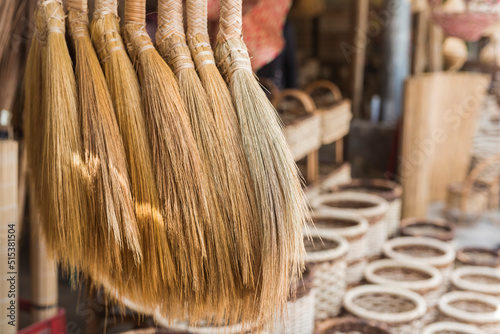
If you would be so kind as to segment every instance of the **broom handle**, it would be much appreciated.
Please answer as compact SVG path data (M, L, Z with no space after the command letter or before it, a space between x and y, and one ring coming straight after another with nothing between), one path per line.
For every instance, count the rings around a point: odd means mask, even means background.
M187 13L188 35L193 36L199 34L204 36L208 36L207 19L207 0L187 0L186 7Z
M88 4L87 0L68 0L67 4L68 8L68 9L78 11L85 13L87 13L88 9Z
M226 39L234 38L238 38L242 37L242 0L221 0L220 18L219 22L220 28L219 34Z
M145 25L146 21L146 0L125 0L125 23L132 23L141 24Z
M183 14L183 0L160 0L158 4L158 27L161 28L163 38L172 34L178 34L184 37Z
M114 16L118 16L117 7L118 9L118 4L117 0L97 0L95 3L94 16L99 17L101 17L107 14L113 14Z

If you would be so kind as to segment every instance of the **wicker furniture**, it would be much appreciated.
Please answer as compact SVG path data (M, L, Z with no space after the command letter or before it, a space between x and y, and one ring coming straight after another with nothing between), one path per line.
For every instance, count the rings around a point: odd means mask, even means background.
M370 259L376 258L380 256L384 242L387 240L387 214L388 204L386 200L378 196L369 194L352 192L340 192L332 194L327 194L318 196L311 201L311 206L317 210L328 209L332 208L358 214L365 218L369 224L367 235L368 243L368 252L367 254Z
M341 184L330 189L332 192L345 191L361 192L376 195L382 197L388 202L387 223L387 231L389 238L398 232L400 223L401 213L401 205L402 189L401 185L391 181L383 179L354 179L347 183Z
M452 321L466 323L475 326L489 334L498 334L500 329L500 299L488 295L465 291L454 291L448 293L441 297L438 306L440 314L440 321Z
M500 268L500 252L496 250L485 248L473 247L468 248L462 248L457 251L457 255L456 262L457 266L484 266L496 268Z
M455 237L455 225L452 223L442 219L425 219L415 218L406 218L401 221L401 226L400 233L402 236L425 237L437 239L442 241L449 242L453 241Z
M386 325L379 323L371 321L367 321L359 318L349 317L342 317L327 320L318 324L314 333L315 334L327 334L350 333L375 334L390 334L392 333ZM299 334L298 332L295 334Z
M335 316L339 314L342 303L342 298L346 288L346 266L345 256L348 249L348 243L343 237L336 235L313 232L311 240L305 236L304 241L306 252L306 267L310 268L314 271L313 286L316 290L316 297L315 316L316 320L320 320Z
M388 241L384 246L384 254L389 258L402 261L411 261L422 262L435 267L440 270L443 276L444 284L447 284L452 270L455 259L455 250L453 246L448 243L434 239L421 237L399 237Z
M348 100L343 100L339 88L331 82L326 80L320 80L311 83L305 88L305 92L309 94L313 99L317 107L317 112L321 118L321 139L323 144L329 144L340 139L349 133L350 126L350 122L352 118L351 107L351 102Z
M453 288L457 290L463 290L487 294L500 297L500 270L488 267L470 266L464 266L454 270L451 276L451 283Z
M395 286L405 288L416 292L425 298L429 308L433 307L437 304L442 293L446 291L446 287L443 283L442 275L440 271L432 266L417 262L405 262L389 259L385 259L371 262L365 270L365 277L368 282L374 284Z
M415 334L420 332L424 325L423 318L427 310L427 306L423 297L412 291L402 288L389 286L375 285L364 285L352 289L347 292L344 298L344 307L350 313L358 317L371 321L379 321L387 325L394 334Z
M312 216L315 228L318 232L325 233L333 233L343 236L349 243L349 247L346 256L347 269L346 276L346 281L347 285L357 284L362 279L364 270L367 262L367 241L366 234L368 230L368 222L363 217L353 213L330 209L331 210L313 211Z
M437 322L427 326L423 330L422 334L485 334L485 332L481 330L474 326L461 323L444 321L442 322Z

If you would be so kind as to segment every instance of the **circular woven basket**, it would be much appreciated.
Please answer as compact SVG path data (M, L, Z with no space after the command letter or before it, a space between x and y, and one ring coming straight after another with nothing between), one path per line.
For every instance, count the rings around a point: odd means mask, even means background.
M350 313L360 318L371 321L379 321L387 325L394 334L413 334L420 333L424 325L423 318L427 310L427 306L423 297L416 293L407 289L392 286L374 285L364 285L352 289L347 292L344 298L344 307Z
M401 228L400 232L402 236L421 237L426 237L436 239L447 242L453 241L455 237L455 225L448 221L441 219L425 219L415 218L406 218L401 221Z
M435 267L440 270L443 276L444 284L447 284L452 270L455 257L455 249L451 244L431 238L419 237L399 237L388 241L384 246L384 254L389 258L402 261L413 261L422 262Z
M439 321L453 321L470 324L475 326L489 334L498 334L500 330L500 299L492 296L473 292L463 291L453 291L442 296L439 302L438 306L440 314Z
M496 268L500 268L500 253L499 251L486 248L473 247L458 249L457 256L457 266L483 266Z
M390 237L396 234L399 228L399 224L401 216L401 207L402 187L398 183L383 179L353 179L351 182L339 185L330 189L332 192L347 191L361 192L376 195L382 197L388 202L387 223L387 232L389 237Z
M485 332L481 330L474 326L461 323L453 322L448 322L444 321L442 322L437 322L425 327L422 334L485 334Z
M339 193L321 195L311 200L311 205L315 210L331 209L335 209L358 214L365 218L369 222L369 227L367 233L367 239L368 249L367 254L369 258L376 258L380 256L384 242L387 240L387 216L388 204L386 200L378 196L364 193L350 192L337 192Z
M453 271L451 278L452 287L457 290L463 290L487 294L500 297L500 270L495 268L474 266L463 266Z
M481 37L483 32L493 23L498 19L497 13L479 12L468 12L460 13L440 11L434 11L432 16L435 23L439 25L448 36L457 37L470 42L478 41Z
M307 253L305 258L306 266L310 268L314 271L313 286L316 290L315 319L320 320L339 315L342 303L342 298L346 288L346 266L345 256L348 249L348 242L341 236L330 234L324 234L315 232L311 234L311 239L304 238L305 249Z
M313 211L311 216L317 231L321 233L334 233L343 237L350 243L346 257L347 266L346 281L348 285L356 284L362 279L364 270L367 262L367 241L366 234L368 230L368 222L361 216L353 213L332 209L331 210Z
M442 273L434 267L422 263L414 262L405 262L389 259L385 259L372 262L367 267L365 271L365 277L368 282L374 284L395 286L408 289L416 292L425 298L429 308L436 306L441 295L447 289L443 282Z
M392 334L388 327L384 324L352 317L343 317L341 318L336 318L327 320L318 324L314 333L315 334L327 334L350 333L375 334ZM294 334L302 334L297 332Z

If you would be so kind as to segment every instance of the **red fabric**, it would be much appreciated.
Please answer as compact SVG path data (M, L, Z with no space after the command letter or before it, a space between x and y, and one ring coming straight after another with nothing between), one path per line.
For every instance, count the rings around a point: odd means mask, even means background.
M254 71L256 71L277 57L283 49L285 45L283 34L283 28L285 20L291 5L292 0L243 0L243 37L250 54ZM219 0L208 0L208 15L209 19L217 22L219 15Z

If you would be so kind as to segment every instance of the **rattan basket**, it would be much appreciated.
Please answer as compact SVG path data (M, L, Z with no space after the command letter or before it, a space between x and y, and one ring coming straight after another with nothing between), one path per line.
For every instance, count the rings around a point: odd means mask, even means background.
M272 102L278 111L282 119L285 126L284 131L286 139L292 153L293 158L297 161L305 157L311 152L320 148L321 144L321 117L315 113L315 104L309 95L301 91L293 89L288 89L282 91L272 98Z
M361 216L353 213L333 209L329 210L316 211L312 212L312 217L316 230L321 233L332 233L340 235L346 239L349 243L349 247L346 256L347 269L346 276L346 281L347 285L357 284L362 279L364 270L367 262L367 241L366 234L368 230L368 222Z
M415 218L406 218L401 221L401 225L400 234L403 236L422 237L426 237L436 239L447 242L452 242L455 237L455 224L452 223L443 219L425 219Z
M495 268L500 268L500 251L486 248L472 247L468 247L457 250L456 263L457 266L483 266Z
M394 334L413 334L420 333L424 325L424 316L427 310L427 306L424 298L417 293L403 288L379 285L364 285L352 289L347 292L344 298L344 307L350 313L358 317L371 321L379 321L387 325Z
M456 322L452 322L444 321L442 322L437 322L427 326L423 330L422 334L485 334L485 332L481 330L474 326Z
M489 295L466 291L454 291L448 293L441 297L438 306L440 314L439 321L452 321L470 324L475 326L489 334L498 334L500 331L500 299Z
M365 270L365 277L368 282L374 284L395 286L405 288L416 292L425 298L429 308L436 306L441 295L446 291L446 287L443 283L443 278L441 273L437 268L418 262L405 262L389 259L384 259L370 263Z
M316 320L321 320L338 315L340 311L342 303L342 298L346 288L346 266L345 256L348 249L348 243L342 236L312 232L312 239L305 237L304 241L307 254L305 259L306 265L314 271L313 286L316 290L316 297L315 316Z
M369 224L367 235L368 243L368 250L367 254L370 260L380 256L384 242L387 240L387 214L388 204L386 200L378 196L369 194L353 192L339 192L337 193L321 195L315 198L311 202L311 206L317 210L328 209L332 208L358 214L365 218Z
M444 284L447 284L455 261L455 249L451 244L431 238L417 237L399 237L388 241L384 246L384 254L389 258L402 261L411 261L422 262L435 267L440 270L443 276Z
M369 321L358 318L350 317L343 317L339 318L330 319L320 323L316 326L316 330L313 334L330 334L349 333L374 334L392 334L389 328L384 324L373 321ZM294 334L303 334L298 332Z
M401 207L402 187L398 183L383 179L352 179L349 183L341 184L335 187L329 189L334 192L343 191L352 191L373 194L382 197L388 202L387 223L387 232L389 237L393 236L398 232L400 223L401 213Z
M481 12L465 12L461 13L440 11L434 11L432 16L435 23L439 25L447 35L460 38L466 41L473 42L479 40L481 37L483 32L493 23L498 19L497 13Z
M348 134L350 129L350 122L352 118L351 105L351 101L343 99L339 89L336 85L329 81L325 80L319 80L310 84L305 88L305 92L309 94L313 99L317 107L317 111L321 117L321 128L322 126L321 138L323 144L329 144L340 139Z
M464 266L454 270L451 276L451 283L453 288L457 290L462 290L482 293L495 296L496 297L500 297L500 270L495 268L475 266Z

